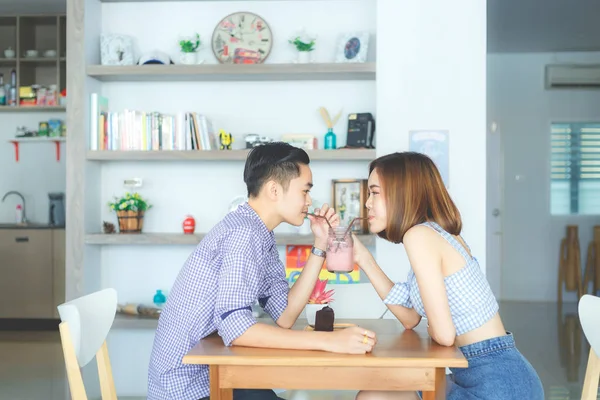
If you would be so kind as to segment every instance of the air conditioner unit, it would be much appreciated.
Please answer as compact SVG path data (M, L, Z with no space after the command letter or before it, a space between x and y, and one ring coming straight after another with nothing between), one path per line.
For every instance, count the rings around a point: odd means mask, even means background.
M600 89L600 64L565 64L563 65L546 65L546 89L582 88L585 89Z

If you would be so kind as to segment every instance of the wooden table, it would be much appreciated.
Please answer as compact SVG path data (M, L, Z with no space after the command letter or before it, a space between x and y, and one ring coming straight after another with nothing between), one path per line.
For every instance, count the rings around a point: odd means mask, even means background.
M372 353L365 355L346 355L319 351L285 350L234 346L226 347L219 336L214 335L203 340L182 359L184 364L209 364L210 376L210 400L231 400L233 388L260 389L282 388L289 389L359 390L423 391L424 400L445 399L445 367L467 368L468 362L456 347L443 347L431 340L428 335L411 330L404 331L397 320L340 320L335 323L354 323L377 333L378 342ZM292 329L305 329L307 320L300 320Z

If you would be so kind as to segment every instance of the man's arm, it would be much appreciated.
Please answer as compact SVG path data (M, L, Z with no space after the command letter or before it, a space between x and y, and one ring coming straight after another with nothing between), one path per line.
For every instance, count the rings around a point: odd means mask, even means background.
M287 306L281 315L277 320L277 324L281 327L285 328L289 328L294 324L301 313L304 309L313 290L323 265L324 258L315 255L311 252L307 261L300 275L290 290L289 290ZM327 245L315 242L315 248L325 251Z
M251 306L258 297L264 257L260 240L249 228L239 228L223 245L223 256L216 296L215 319L217 330L226 346L235 345L241 346L289 349L307 349L356 354L363 354L371 351L376 341L375 333L359 327L353 327L334 332L320 332L298 331L258 323L252 315ZM283 304L276 302L269 303L273 299L267 299L267 305ZM278 310L273 308L274 314Z

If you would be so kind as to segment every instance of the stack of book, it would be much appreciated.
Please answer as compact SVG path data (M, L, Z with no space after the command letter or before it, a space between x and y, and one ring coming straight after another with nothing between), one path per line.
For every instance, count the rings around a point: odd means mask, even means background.
M108 105L108 99L94 92L91 96L91 103L90 150L96 151L101 150L136 151L185 150L217 150L217 140L212 123L206 116L195 112L178 112L174 114L167 114L126 109L121 111L110 111Z

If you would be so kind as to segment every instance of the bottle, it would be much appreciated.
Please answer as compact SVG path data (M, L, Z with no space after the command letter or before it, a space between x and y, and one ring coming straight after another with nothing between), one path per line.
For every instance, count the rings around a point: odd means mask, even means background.
M333 132L333 128L329 128L327 134L325 135L324 146L325 149L336 149L336 136Z
M6 104L6 93L4 85L4 81L3 74L0 73L0 106L5 106Z
M23 221L23 216L22 205L20 204L19 203L16 207L16 222L17 224L21 224Z
M16 71L14 68L11 72L11 79L9 96L8 105L12 106L16 106L18 102L17 101L17 88L16 75Z
M157 290L154 296L153 301L154 303L157 308L161 308L163 307L165 302L166 302L166 298L164 294L163 294L161 290Z

